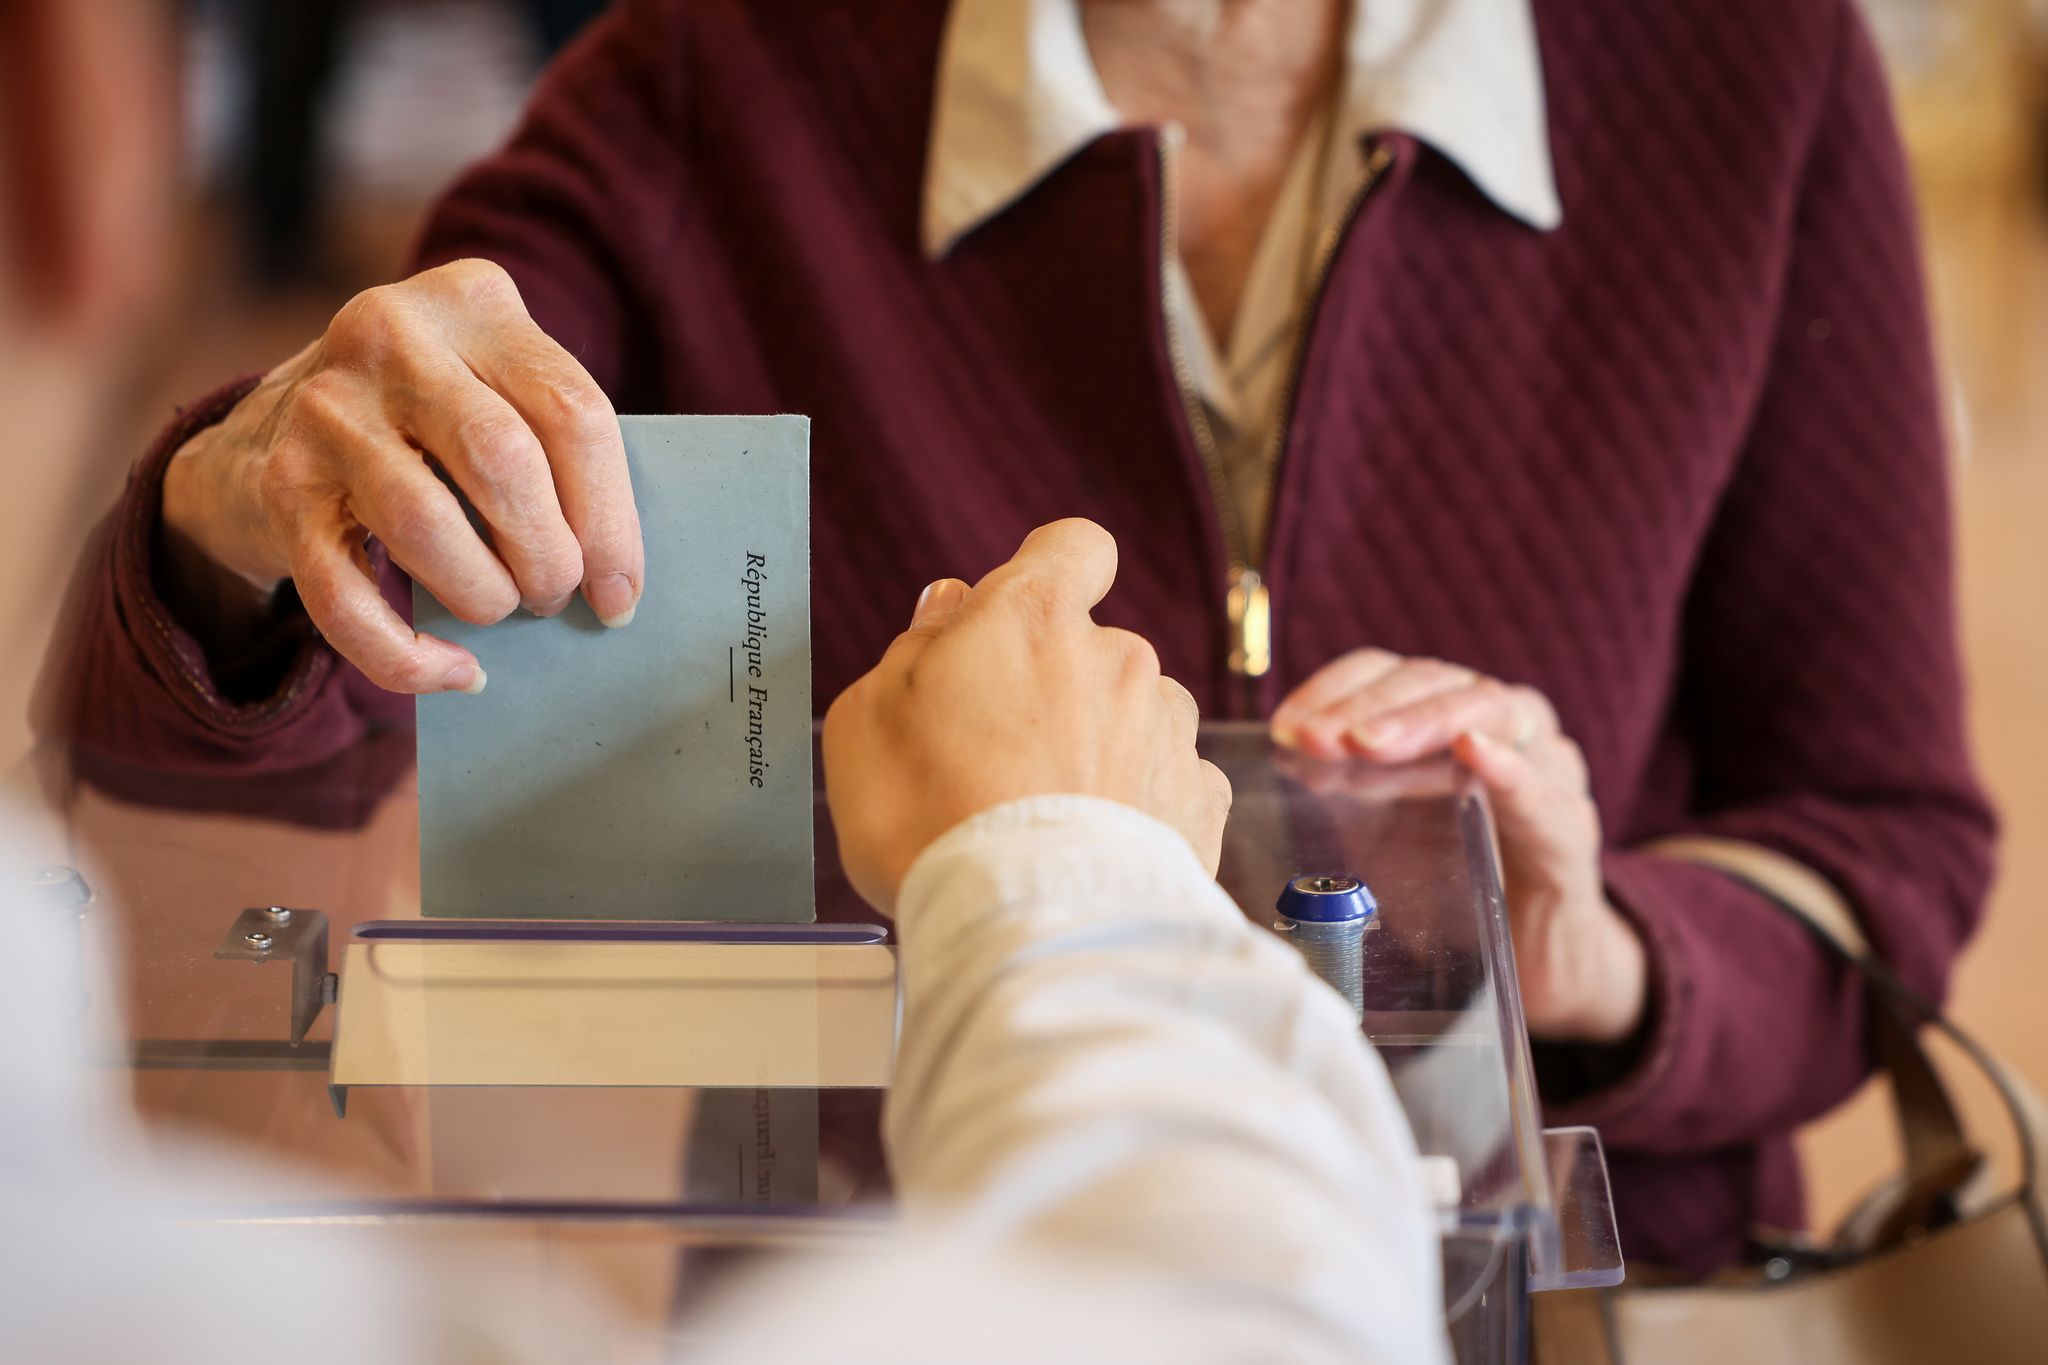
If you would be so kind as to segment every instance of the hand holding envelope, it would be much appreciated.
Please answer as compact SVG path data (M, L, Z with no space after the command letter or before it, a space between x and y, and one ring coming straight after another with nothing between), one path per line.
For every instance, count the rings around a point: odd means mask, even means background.
M878 909L889 911L905 873L927 845L961 820L1015 798L1056 793L1091 795L1133 806L1178 829L1213 873L1231 797L1228 779L1196 754L1197 705L1184 687L1161 674L1155 650L1135 633L1094 625L1088 612L1110 590L1116 571L1116 543L1100 526L1072 518L1034 530L1013 558L970 588L954 578L927 587L909 629L897 638L877 667L842 694L828 713L823 742L827 785L844 867L855 888Z
M321 338L273 370L218 424L191 438L165 471L163 516L171 571L182 582L210 584L207 599L253 612L286 577L325 638L378 685L400 693L481 692L487 675L471 650L451 640L413 631L382 596L363 549L369 536L459 620L477 625L500 621L522 605L538 616L557 615L580 587L595 616L610 627L632 620L646 573L641 530L617 418L604 394L579 363L531 320L508 273L489 261L465 259L359 295L339 312ZM489 532L472 527L464 500Z

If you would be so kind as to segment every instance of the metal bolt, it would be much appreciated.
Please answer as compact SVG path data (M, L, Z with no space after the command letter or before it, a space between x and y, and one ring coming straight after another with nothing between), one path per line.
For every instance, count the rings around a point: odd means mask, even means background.
M1345 999L1356 1017L1363 1018L1363 944L1364 920L1341 924L1327 924L1281 919L1275 926L1289 937L1313 973Z
M1348 1002L1357 1018L1363 1016L1363 938L1366 925L1377 909L1372 893L1357 878L1345 875L1311 874L1292 878L1275 905L1280 917L1274 927L1289 937L1312 971Z
M263 913L267 919L277 924L285 924L290 922L292 913L289 909L278 906L271 906L264 909Z
M260 951L267 951L273 946L274 940L270 934L260 931L252 931L244 934L244 940L252 947Z

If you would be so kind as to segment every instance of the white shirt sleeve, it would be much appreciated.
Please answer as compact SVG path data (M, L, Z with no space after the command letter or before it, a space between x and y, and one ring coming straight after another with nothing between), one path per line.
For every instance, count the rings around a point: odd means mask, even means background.
M1238 1345L1262 1344L1262 1358L1430 1362L1444 1357L1438 1241L1410 1131L1383 1066L1344 1004L1285 946L1247 921L1173 829L1123 805L1081 797L1039 797L988 810L939 839L909 871L897 907L906 1015L885 1125L900 1198L912 1227L942 1228L951 1242L1088 1257L1153 1283L1154 1291L1229 1317Z
M913 867L899 906L909 1015L886 1121L909 1227L892 1245L774 1269L679 1330L697 1362L1015 1363L1443 1361L1437 1246L1412 1144L1384 1071L1341 1004L1287 949L1246 922L1172 830L1121 806L1079 798L1043 798L994 809L943 837ZM135 1150L87 1093L106 1083L77 1065L61 985L64 944L48 912L35 920L0 896L0 1079L0 1275L0 1356L57 1360L121 1359L141 1348L164 1360L255 1361L315 1299L352 1302L360 1311L301 1351L310 1360L528 1359L575 1340L575 1358L616 1358L627 1332L560 1295L546 1331L506 1289L519 1275L437 1260L403 1238L354 1241L193 1228L177 1214L210 1188L292 1188L292 1180L249 1157L181 1161L174 1180ZM273 1285L256 1305L222 1318L201 1286L233 1282L259 1260ZM89 1286L130 1286L110 1309Z

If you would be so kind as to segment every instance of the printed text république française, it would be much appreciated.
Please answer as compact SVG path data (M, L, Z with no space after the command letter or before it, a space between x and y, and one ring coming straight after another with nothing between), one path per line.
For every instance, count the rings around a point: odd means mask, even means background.
M749 785L756 788L765 788L769 765L765 757L765 715L768 698L767 689L762 685L767 632L767 613L764 606L764 591L767 568L765 555L747 552L741 580L745 604L745 631L739 646L747 678L747 740Z

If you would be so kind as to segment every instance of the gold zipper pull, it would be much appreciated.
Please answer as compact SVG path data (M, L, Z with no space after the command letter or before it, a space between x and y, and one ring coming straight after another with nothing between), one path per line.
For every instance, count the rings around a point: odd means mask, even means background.
M1231 571L1225 609L1231 629L1231 648L1227 665L1234 675L1253 678L1265 676L1271 666L1269 593L1257 570L1237 565Z

